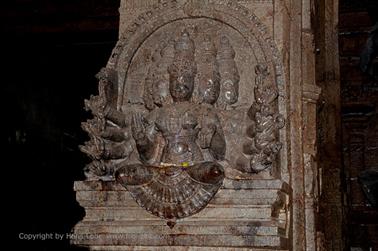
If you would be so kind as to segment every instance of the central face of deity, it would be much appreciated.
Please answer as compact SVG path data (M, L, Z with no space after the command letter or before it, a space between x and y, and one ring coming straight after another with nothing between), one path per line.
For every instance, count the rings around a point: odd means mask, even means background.
M193 93L194 85L194 76L193 74L188 72L189 73L184 73L179 75L173 74L170 75L170 85L169 87L171 95L174 101L189 101Z

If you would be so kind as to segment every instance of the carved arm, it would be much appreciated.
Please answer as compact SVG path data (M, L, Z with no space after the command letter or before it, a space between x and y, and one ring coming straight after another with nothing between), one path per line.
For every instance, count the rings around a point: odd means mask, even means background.
M215 114L209 114L202 122L202 128L199 134L200 146L203 148L208 148L215 159L220 160L224 159L226 148L226 144L222 128L220 124L219 120Z
M146 164L151 165L160 164L161 159L162 151L165 145L165 142L163 138L157 134L155 129L151 127L154 127L153 123L147 131L146 127L146 123L141 115L137 113L133 115L131 127L133 136L136 143L137 148L141 161ZM147 136L150 134L152 139Z
M106 106L104 110L105 115L105 119L106 118L116 124L121 127L126 127L126 115L123 113L109 106Z
M217 160L223 160L225 156L226 148L226 144L225 139L223 135L223 132L221 133L217 131L216 132L211 141L210 147L210 151Z

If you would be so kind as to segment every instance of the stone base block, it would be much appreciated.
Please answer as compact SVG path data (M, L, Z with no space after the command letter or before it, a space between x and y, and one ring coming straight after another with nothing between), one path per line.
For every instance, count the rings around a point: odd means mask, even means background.
M92 250L105 250L109 251L128 250L260 250L283 250L287 245L287 219L281 215L285 204L282 195L287 195L287 190L282 182L275 180L234 181L226 180L223 187L205 209L193 216L177 221L173 228L168 227L166 221L150 214L138 205L124 188L113 182L92 181L76 182L75 187L78 202L86 209L86 217L75 226L71 240L73 244L88 247Z
M231 248L217 247L198 247L176 246L161 246L157 247L149 246L136 246L132 247L128 246L93 246L89 249L92 251L163 251L161 250L168 251L289 251L286 249L274 249L246 248L239 248L235 247Z

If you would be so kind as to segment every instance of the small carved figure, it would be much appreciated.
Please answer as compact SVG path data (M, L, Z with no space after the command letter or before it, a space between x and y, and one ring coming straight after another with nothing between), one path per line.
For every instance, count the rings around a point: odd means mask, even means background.
M267 169L271 169L278 153L282 146L278 139L278 129L281 129L284 125L284 119L277 111L277 107L275 106L275 102L278 97L278 91L275 85L270 84L266 79L269 74L267 67L261 64L256 66L255 70L256 74L256 80L254 92L255 96L255 102L248 111L248 115L253 122L247 130L247 133L252 140L252 144L248 143L244 146L244 154L251 154L250 167L252 172L260 172Z
M153 84L152 91L152 97L155 104L160 107L166 104L172 103L172 99L169 92L169 78L168 69L169 65L173 62L174 54L173 41L171 41L160 51L161 59L158 65L157 74L156 78Z
M157 106L161 107L165 104L172 103L171 98L169 92L169 83L168 66L172 63L174 55L174 50L173 45L171 41L167 43L163 42L155 53L154 53L152 66L150 66L149 72L145 82L144 101L145 105L148 110L153 110Z

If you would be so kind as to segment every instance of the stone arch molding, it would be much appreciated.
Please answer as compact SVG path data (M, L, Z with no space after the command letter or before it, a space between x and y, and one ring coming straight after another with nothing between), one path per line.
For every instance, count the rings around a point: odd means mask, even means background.
M265 63L271 73L271 80L276 82L280 93L280 97L284 96L283 86L285 81L283 75L283 69L280 54L273 40L268 33L267 27L248 9L230 0L208 0L205 9L202 4L196 5L196 1L189 0L184 4L179 4L177 0L163 1L150 10L140 15L131 25L121 32L122 36L117 43L108 62L107 67L113 69L119 70L120 83L124 83L127 71L136 52L146 39L160 28L172 22L183 19L206 18L218 21L231 27L244 36L252 51L262 51L264 55L259 58L261 63ZM122 101L118 100L118 109ZM120 85L120 93L122 88Z
M286 156L285 134L284 125L286 116L285 93L285 81L283 75L282 62L277 48L267 29L251 11L233 1L219 0L207 0L204 8L203 2L199 5L196 0L190 0L185 3L180 3L176 0L161 2L148 11L140 15L131 25L121 32L122 36L117 43L106 66L98 75L100 82L99 89L100 95L93 97L86 102L87 109L92 111L94 119L82 124L84 129L89 133L91 140L80 148L95 160L86 167L86 176L94 178L108 176L112 178L119 163L130 161L132 163L138 162L137 151L130 135L124 137L129 143L127 147L113 142L109 143L107 139L103 140L103 135L98 128L108 123L117 127L126 127L131 121L118 118L118 114L130 114L130 110L146 110L140 103L131 104L127 98L127 85L135 79L129 79L133 70L138 69L138 59L147 56L140 52L151 44L150 40L167 30L174 30L182 24L188 24L190 36L194 32L190 30L199 22L221 27L216 32L230 31L232 35L226 34L236 54L234 60L240 76L239 85L239 91L245 102L238 102L239 106L224 109L220 109L219 113L225 136L226 143L233 145L226 151L225 174L230 178L237 177L247 179L255 176L280 178L286 168L280 168ZM105 109L106 104L114 108L111 121L98 108ZM149 72L145 71L139 79L138 85L142 85ZM241 120L244 126L234 129ZM124 134L131 134L130 129ZM115 149L115 154L109 153ZM176 36L182 31L177 31Z

